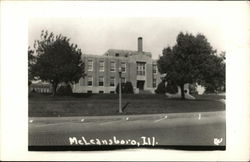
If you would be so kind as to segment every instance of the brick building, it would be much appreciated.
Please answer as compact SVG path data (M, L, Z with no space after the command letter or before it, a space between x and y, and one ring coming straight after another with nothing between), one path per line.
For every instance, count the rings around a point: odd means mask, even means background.
M143 51L143 42L142 37L138 37L138 51L110 49L102 56L98 55L83 55L82 58L85 64L85 70L86 76L80 79L78 83L73 85L73 93L115 93L116 86L119 82L119 69L122 73L121 74L122 82L130 81L132 83L135 93L142 93L147 92L154 93L154 91L161 80L157 68L156 61L152 59L151 53Z

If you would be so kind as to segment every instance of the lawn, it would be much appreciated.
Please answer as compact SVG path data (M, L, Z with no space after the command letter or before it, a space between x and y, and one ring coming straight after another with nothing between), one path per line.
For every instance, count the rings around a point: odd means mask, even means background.
M118 94L95 94L91 95L85 94L75 94L71 96L59 96L53 97L49 95L33 94L29 97L29 117L39 117L72 116L83 116L106 115L119 115L118 110ZM122 105L124 110L124 114L145 114L168 113L197 112L220 111L225 110L225 103L222 102L221 99L225 99L225 95L206 95L196 96L197 100L190 100L170 99L163 95L146 94L140 95L127 95L123 95Z

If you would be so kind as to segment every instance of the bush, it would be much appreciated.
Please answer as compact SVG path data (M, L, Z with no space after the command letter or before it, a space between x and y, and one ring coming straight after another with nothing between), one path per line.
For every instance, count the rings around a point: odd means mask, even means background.
M166 92L172 94L176 94L178 92L178 88L177 85L170 81L167 83L166 90Z
M127 83L122 83L121 86L122 93L127 94L133 94L134 93L132 83L130 82L125 82ZM119 93L119 83L116 87L116 93Z
M155 89L155 93L160 94L165 94L166 93L166 89L165 82L163 81L159 83L156 90Z
M195 88L197 88L196 84L189 84L189 93L192 94L198 94L197 89Z
M59 87L57 91L57 95L62 96L72 95L72 89L70 85L63 85Z
M178 87L173 82L169 81L167 82L167 86L165 85L165 81L163 81L159 83L156 90L155 89L155 93L159 94L163 94L167 93L174 94L178 92Z

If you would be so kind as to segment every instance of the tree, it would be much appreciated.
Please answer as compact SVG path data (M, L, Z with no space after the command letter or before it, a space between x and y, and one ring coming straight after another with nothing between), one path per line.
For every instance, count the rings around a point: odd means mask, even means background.
M185 100L184 85L186 83L197 83L205 86L210 84L216 88L225 84L225 61L224 63L225 56L219 56L207 40L205 36L201 34L193 35L188 33L184 34L182 32L178 34L176 43L173 47L167 46L169 47L163 49L163 54L157 62L158 68L160 73L167 73L165 80L181 87L181 98Z
M53 33L48 33L48 31L42 31L41 33L40 40L36 40L34 44L35 51L36 55L32 55L35 57L35 63L31 67L31 72L34 77L40 80L51 83L53 88L53 96L56 95L57 86L61 83L72 84L78 82L80 78L84 76L84 64L81 59L82 52L77 46L76 44L71 44L70 39L60 34L55 36Z
M35 60L34 51L29 48L31 47L28 47L28 85L30 86L32 82L32 81L34 78L33 74L32 76L32 70L31 72L32 68L31 68L34 63Z

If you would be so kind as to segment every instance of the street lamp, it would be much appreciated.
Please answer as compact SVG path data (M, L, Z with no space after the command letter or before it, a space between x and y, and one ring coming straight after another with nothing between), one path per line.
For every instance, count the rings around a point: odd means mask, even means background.
M122 91L121 80L121 76L122 72L121 67L119 67L119 113L122 113Z

